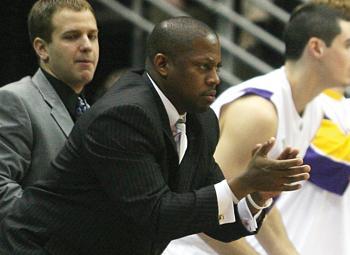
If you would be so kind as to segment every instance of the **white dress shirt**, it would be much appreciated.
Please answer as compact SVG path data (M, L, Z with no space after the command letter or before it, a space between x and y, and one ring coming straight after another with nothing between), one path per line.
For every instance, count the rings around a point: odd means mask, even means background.
M261 210L253 216L252 215L249 209L245 198L239 201L238 200L231 190L226 180L224 180L214 185L216 193L218 204L218 222L220 225L228 223L234 223L236 220L234 210L234 204L238 204L238 208L239 216L242 222L248 231L252 232L257 229L257 225L256 218L261 214ZM174 129L176 121L183 116L179 114L175 107L159 88L152 79L147 72L147 75L155 89L160 97L163 104L166 110L169 119L169 123L172 130Z

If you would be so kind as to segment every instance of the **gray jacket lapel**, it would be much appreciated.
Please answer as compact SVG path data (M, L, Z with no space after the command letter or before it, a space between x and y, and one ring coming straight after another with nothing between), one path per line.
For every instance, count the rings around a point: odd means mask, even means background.
M51 109L51 115L58 125L62 130L67 138L72 129L74 124L66 108L56 92L52 86L46 78L42 71L39 69L33 77L33 82L39 91L45 101Z

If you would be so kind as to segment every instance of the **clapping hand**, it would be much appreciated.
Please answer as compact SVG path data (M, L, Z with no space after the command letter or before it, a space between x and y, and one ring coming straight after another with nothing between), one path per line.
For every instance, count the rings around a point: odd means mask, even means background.
M274 145L275 139L273 137L263 144L258 144L252 153L252 157L245 172L239 177L233 180L229 181L229 185L234 193L239 199L253 192L262 192L263 200L277 195L283 191L291 191L301 188L299 181L307 180L309 177L310 168L308 165L304 165L302 159L297 157L298 151L292 148L286 148L277 159L270 159L266 156Z

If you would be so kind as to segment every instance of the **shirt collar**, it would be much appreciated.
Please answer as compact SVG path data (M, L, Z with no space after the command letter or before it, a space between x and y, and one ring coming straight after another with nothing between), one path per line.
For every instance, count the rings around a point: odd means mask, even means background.
M48 80L58 95L61 100L68 111L73 120L75 120L75 111L78 99L78 96L84 97L85 96L76 94L74 90L70 87L60 80L59 80L41 68L45 76Z
M181 118L185 120L186 120L186 113L182 115L179 114L175 107L171 102L159 88L153 80L148 73L146 73L156 91L160 97L163 104L165 108L169 119L169 123L171 127L174 127L178 119Z

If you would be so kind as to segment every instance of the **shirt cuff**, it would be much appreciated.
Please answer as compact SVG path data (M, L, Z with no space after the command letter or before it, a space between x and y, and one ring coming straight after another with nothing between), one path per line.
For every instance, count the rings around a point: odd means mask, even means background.
M253 217L249 209L246 198L243 198L238 204L238 212L243 225L249 232L253 232L257 230L258 226L257 221L257 219L260 215L262 211L263 210L258 211Z
M218 220L220 225L229 223L233 223L236 221L235 217L234 208L234 204L238 203L238 200L229 187L227 182L228 181L224 180L219 183L215 184L214 186L216 193L218 205Z

